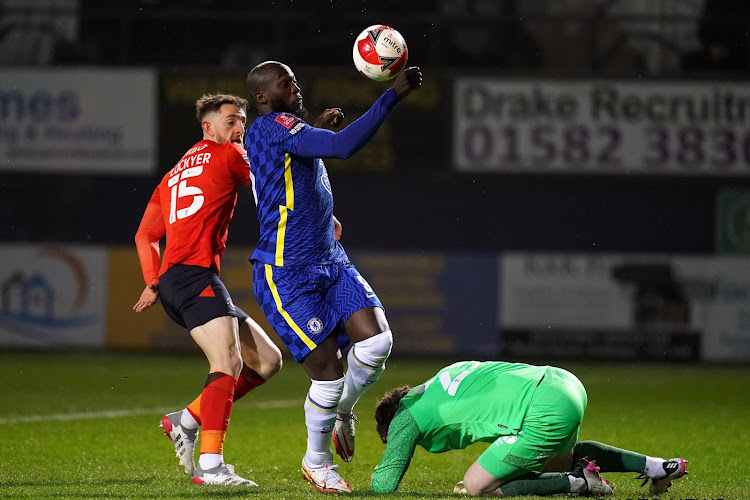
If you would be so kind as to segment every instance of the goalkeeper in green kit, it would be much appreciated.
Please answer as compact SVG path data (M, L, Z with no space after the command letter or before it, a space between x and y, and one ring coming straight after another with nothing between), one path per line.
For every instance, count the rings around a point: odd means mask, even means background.
M408 467L417 444L434 454L464 448L475 442L492 443L468 469L454 490L472 495L493 494L504 496L533 495L540 496L568 493L602 496L613 495L613 487L598 472L636 472L648 485L651 497L666 492L673 480L686 475L686 460L679 458L665 460L617 448L593 441L576 442L587 403L586 391L580 381L572 374L560 368L516 363L464 361L445 367L428 381L414 388L404 386L387 393L377 405L375 413L378 434L387 445L383 458L372 474L372 490L383 493L396 491Z

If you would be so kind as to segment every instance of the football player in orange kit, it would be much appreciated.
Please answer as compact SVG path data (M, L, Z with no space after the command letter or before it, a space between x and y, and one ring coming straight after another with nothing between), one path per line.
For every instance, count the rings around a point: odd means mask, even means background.
M196 116L203 130L203 139L192 147L164 177L150 199L135 238L146 286L133 310L141 312L159 300L167 313L175 322L186 327L209 361L209 374L201 395L185 409L163 416L161 425L174 444L180 463L195 484L258 486L254 482L241 477L223 460L223 444L233 402L277 373L282 363L281 353L259 325L234 305L218 274L240 183L251 188L249 161L241 143L244 132L246 100L230 94L203 95L196 103ZM203 430L197 467L194 461L194 450L200 426ZM160 267L159 240L166 235L166 246Z

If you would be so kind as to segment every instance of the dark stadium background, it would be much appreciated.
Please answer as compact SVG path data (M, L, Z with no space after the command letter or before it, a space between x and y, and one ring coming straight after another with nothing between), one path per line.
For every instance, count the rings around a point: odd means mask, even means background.
M251 64L268 57L286 62L297 72L308 106L315 111L334 105L347 109L347 95L319 103L308 91L314 80L352 75L351 41L364 26L374 22L390 23L406 35L411 63L422 66L425 77L440 88L440 99L426 111L405 105L392 120L398 124L412 119L394 139L397 165L374 173L355 158L333 171L336 209L345 224L347 245L389 249L552 250L675 252L712 252L714 248L714 201L717 189L729 185L747 186L747 179L714 176L574 175L478 175L453 172L450 160L451 78L464 75L559 77L558 72L546 69L544 54L518 33L528 21L513 16L514 2L496 2L505 6L496 18L475 16L467 6L462 13L439 15L438 2L342 1L269 2L221 1L131 1L108 5L92 0L79 2L80 36L54 66L157 66L162 84L159 114L159 166L153 176L40 175L3 173L0 210L8 222L0 226L2 241L32 241L89 242L129 244L155 181L178 159L199 131L192 116L190 99L170 103L163 86L173 79L234 82L238 93L244 92L243 79ZM685 72L648 75L634 62L630 68L570 67L567 76L643 78L696 78L747 79L748 72ZM450 30L461 22L491 26L495 34L487 57L468 60L450 45ZM252 245L257 227L249 198L242 196L233 227L249 228L231 232L232 241ZM249 53L221 66L222 57L240 42ZM596 46L595 32L590 42L570 49L603 53L612 48ZM378 84L359 80L358 91L371 92ZM552 23L555 15L538 12L536 22ZM403 214L418 212L418 220L404 220ZM376 230L381 221L389 221L389 231ZM422 123L413 114L430 114ZM115 199L118 209L107 209ZM205 91L220 86L207 84Z
M731 82L747 85L750 72L747 27L747 2L720 2L736 10L711 14L727 33L745 33L733 43L733 62L721 65L707 61L703 45L683 50L668 34L677 26L698 25L715 2L656 2L648 11L638 11L638 2L616 1L567 3L506 1L346 1L134 0L115 2L72 0L58 5L0 2L5 13L23 17L27 26L43 26L61 17L77 22L76 37L55 39L51 54L9 63L3 67L36 68L156 68L158 72L158 163L152 175L68 173L0 171L0 240L4 243L76 243L129 246L155 183L199 136L191 105L200 93L221 90L245 95L243 80L250 66L268 58L287 62L296 72L312 115L328 107L343 107L349 119L357 116L387 87L357 76L351 62L351 41L367 24L384 23L396 27L407 39L411 64L420 65L426 78L422 96L403 103L388 122L388 129L350 161L327 162L335 194L335 211L344 224L345 246L356 251L429 253L440 252L485 255L506 252L598 252L717 255L717 198L724 189L748 189L750 177L735 173L646 173L623 170L606 174L521 172L476 173L456 170L452 159L453 83L458 77L521 78L549 81L613 79L626 82ZM230 231L229 246L252 247L258 231L251 195L242 192ZM466 48L468 34L474 33L477 46Z

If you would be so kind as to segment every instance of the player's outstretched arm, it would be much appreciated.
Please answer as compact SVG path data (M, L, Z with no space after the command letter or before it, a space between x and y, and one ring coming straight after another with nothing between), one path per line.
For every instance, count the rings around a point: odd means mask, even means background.
M396 491L402 479L408 468L418 443L421 438L421 433L419 428L410 412L403 409L396 414L390 425L387 436L387 445L383 457L371 475L371 486L374 491L380 493L390 493Z
M317 158L349 158L366 144L378 130L397 103L422 85L422 74L420 68L416 66L404 69L396 78L392 87L387 91L359 118L339 132L335 133L318 127L322 124L340 125L343 115L340 109L336 108L327 110L316 120L314 128L307 129L300 138L294 153L301 156Z
M308 127L300 135L299 140L291 153L310 158L336 158L345 159L349 158L366 144L377 131L400 100L394 89L389 88L362 116L338 132L333 132L322 128Z

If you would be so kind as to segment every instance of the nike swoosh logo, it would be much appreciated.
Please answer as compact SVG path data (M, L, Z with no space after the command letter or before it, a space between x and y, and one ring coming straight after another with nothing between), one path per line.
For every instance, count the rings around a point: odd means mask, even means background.
M375 294L366 294L366 298L371 298L375 297Z
M344 435L340 435L336 432L336 438L339 443L344 445L342 447L347 455L352 456L355 452L350 448L349 444Z

